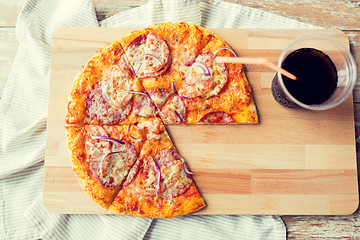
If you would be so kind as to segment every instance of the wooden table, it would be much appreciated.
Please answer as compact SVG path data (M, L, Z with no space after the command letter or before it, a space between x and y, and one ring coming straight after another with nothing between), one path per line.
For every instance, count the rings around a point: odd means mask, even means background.
M253 0L226 0L247 6L264 10L297 20L326 28L334 28L339 29L345 32L349 38L351 51L356 60L358 67L358 80L360 76L360 0L317 0L319 1L305 0L300 1L296 0L270 1ZM355 239L360 238L360 209L348 216L281 216L286 224L289 239L307 239L319 237L319 238L342 239ZM0 0L0 75L0 96L2 94L10 69L18 48L15 32L15 26L18 13L26 0L9 1L5 0ZM98 19L101 20L117 13L123 11L145 4L148 0L125 0L121 1L111 0L94 0ZM354 100L355 122L356 138L359 139L360 127L360 86L359 80L355 88L353 102ZM357 150L358 167L359 165L360 151Z

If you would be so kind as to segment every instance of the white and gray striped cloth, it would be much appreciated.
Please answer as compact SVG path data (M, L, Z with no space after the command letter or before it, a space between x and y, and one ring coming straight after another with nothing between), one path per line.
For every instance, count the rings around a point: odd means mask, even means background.
M94 7L91 0L29 0L19 14L16 31L20 46L0 103L0 165L0 239L198 239L286 239L286 229L280 217L274 216L186 216L173 219L159 220L112 215L108 216L96 215L61 215L50 213L42 206L42 188L49 79L50 75L50 60L51 40L55 31L62 27L71 26L102 27L142 27L156 23L171 21L185 21L209 28L236 27L242 28L312 28L312 26L262 11L218 0L203 2L199 0L169 1L153 0L142 6L113 16L100 22L97 21Z

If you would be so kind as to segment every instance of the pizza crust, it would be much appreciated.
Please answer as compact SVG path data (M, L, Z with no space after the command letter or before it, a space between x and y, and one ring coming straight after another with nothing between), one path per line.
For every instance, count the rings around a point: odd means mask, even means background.
M111 210L118 214L125 215L142 217L157 218L170 218L179 216L187 214L198 211L205 206L204 200L198 195L198 191L193 182L191 185L183 194L173 198L166 199L143 198L141 200L132 194L131 193L131 189L127 188L123 188L119 193L117 197L109 208Z

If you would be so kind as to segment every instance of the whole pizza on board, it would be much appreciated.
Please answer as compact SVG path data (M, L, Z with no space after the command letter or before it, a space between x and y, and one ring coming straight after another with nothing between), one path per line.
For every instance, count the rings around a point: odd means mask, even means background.
M241 64L217 63L216 56L235 56L234 52L227 43L211 31L199 26L182 22L158 24L137 30L102 48L84 65L72 85L67 105L66 126L68 145L71 155L72 167L84 191L98 204L119 214L144 217L165 218L187 214L203 208L205 204L191 177L192 173L187 169L184 159L179 155L163 124L237 124L258 123L258 118L250 87Z

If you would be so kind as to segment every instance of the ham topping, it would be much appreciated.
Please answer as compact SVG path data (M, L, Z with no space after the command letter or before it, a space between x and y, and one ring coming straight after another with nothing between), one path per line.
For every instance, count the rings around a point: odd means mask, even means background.
M228 81L228 77L229 73L224 63L220 63L216 62L214 54L209 52L199 55L193 63L189 66L183 66L181 70L182 72L182 84L178 92L179 96L186 98L195 98L201 96L207 99L220 93Z
M186 118L186 107L184 102L179 96L175 95L174 96L174 97L166 103L163 107L160 112L160 114L165 124L169 124L184 123L184 122Z
M161 74L170 66L170 51L168 46L166 42L160 36L153 32L149 32L149 33L141 35L137 37L126 47L125 51L131 65L137 77L142 78L159 76Z
M108 141L105 139L88 137L85 144L90 161L90 169L97 180L105 186L110 187L118 187L122 184L126 177L130 169L134 163L137 157L137 152L134 146L127 142L122 140L118 143L114 141ZM89 126L88 129L90 129L89 133L93 136L108 136L102 128L103 127L95 126Z

